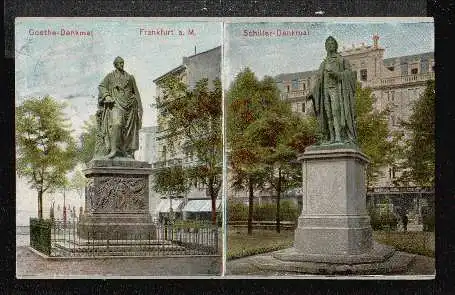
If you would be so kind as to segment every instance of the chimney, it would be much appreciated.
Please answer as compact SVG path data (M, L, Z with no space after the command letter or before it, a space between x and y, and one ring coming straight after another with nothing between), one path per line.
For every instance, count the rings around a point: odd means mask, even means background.
M377 33L373 35L373 48L377 49L378 48L378 44L379 36Z
M194 54L195 56L197 52L196 47L195 45L194 47Z

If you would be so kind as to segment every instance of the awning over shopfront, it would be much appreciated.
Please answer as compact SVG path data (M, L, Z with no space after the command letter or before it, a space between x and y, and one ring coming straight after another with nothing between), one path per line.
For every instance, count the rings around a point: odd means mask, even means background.
M164 213L168 213L170 212L170 208L171 206L169 198L165 198L167 199L161 199L161 200L157 207L157 212ZM172 199L172 208L173 212L181 211L179 209L179 208L183 201L183 199Z
M196 200L189 200L186 205L182 210L182 212L211 212L211 200L209 199L200 199ZM216 205L217 211L219 211L221 207L221 200L216 199Z

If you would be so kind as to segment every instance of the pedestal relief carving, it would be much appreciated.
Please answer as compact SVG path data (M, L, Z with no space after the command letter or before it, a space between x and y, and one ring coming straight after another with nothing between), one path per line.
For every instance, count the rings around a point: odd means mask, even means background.
M147 208L145 199L147 186L147 179L142 177L141 178L124 176L103 176L99 177L96 177L95 181L88 188L88 204L90 213L97 213L132 212L145 211Z

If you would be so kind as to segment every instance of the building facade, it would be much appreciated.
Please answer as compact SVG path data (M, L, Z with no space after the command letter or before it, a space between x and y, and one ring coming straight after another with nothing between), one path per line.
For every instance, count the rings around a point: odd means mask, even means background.
M185 143L182 139L173 138L172 142L168 142L168 123L169 117L164 108L160 107L163 102L161 99L163 92L160 84L169 76L177 77L181 81L188 85L189 89L193 89L201 79L208 79L209 88L213 88L215 79L221 79L221 46L187 57L183 57L182 64L152 81L156 84L157 102L157 118L156 139L155 143L156 147L156 159L154 157L153 168L157 169L179 165L186 167L196 164L198 160L196 156L188 152L183 148ZM184 196L163 196L156 193L152 192L154 199L159 200L156 208L155 216L165 217L171 212L184 219L191 218L199 218L198 211L201 216L205 216L207 208L212 208L206 204L210 204L210 197L205 187L201 183L194 182L189 192ZM221 202L217 202L219 208Z
M150 163L155 163L157 160L157 146L156 142L157 126L147 126L149 127L144 127L139 130L139 148L136 152L136 159Z
M385 49L379 45L379 36L374 34L371 45L362 44L348 48L340 48L339 53L348 60L362 87L368 87L372 89L372 95L376 98L374 107L379 110L384 110L387 106L390 111L388 121L390 131L400 131L400 121L408 119L412 111L412 105L424 91L428 80L434 79L434 53L430 52L412 55L388 58L384 59ZM312 103L308 98L314 86L316 79L317 69L308 71L296 73L284 73L274 77L281 94L281 98L289 103L293 111L302 115L311 115L313 111ZM384 167L383 173L374 185L378 187L388 187L393 186L393 180L397 177L399 172L393 167Z

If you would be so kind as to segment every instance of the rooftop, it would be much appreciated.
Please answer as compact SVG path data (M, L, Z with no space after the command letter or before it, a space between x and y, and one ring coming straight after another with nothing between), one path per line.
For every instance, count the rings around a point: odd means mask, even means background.
M177 66L178 67L172 69L164 74L153 80L154 83L156 83L163 79L165 77L169 75L171 75L179 73L186 69L185 64L185 62L182 63L184 64ZM213 51L220 50L221 48L221 46L220 46L213 48L187 57L183 57L183 61L189 60L197 56L203 55Z

